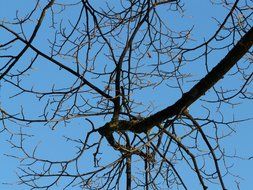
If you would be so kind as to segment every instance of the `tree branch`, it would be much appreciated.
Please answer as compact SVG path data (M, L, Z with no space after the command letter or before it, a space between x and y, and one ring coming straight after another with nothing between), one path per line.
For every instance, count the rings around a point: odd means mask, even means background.
M183 94L183 96L177 102L170 106L158 112L131 126L129 130L133 132L138 133L146 132L166 119L174 116L179 114L197 100L203 95L221 79L222 79L227 72L247 53L252 46L253 42L253 28L251 28L239 41L217 65L203 78L189 91Z

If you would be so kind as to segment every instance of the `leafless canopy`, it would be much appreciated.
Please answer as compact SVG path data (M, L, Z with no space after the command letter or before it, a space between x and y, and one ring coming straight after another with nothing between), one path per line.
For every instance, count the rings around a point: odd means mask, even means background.
M211 23L216 23L209 29L195 29L195 23L187 12L191 2L179 0L117 0L111 1L65 0L35 1L24 10L18 10L14 19L0 19L0 49L1 113L0 111L1 132L9 137L9 142L12 146L13 153L7 155L21 161L17 172L19 183L33 189L176 189L224 189L228 188L225 182L234 177L230 172L231 160L238 156L225 153L223 146L224 139L234 131L234 124L247 120L247 114L244 118L232 117L232 108L239 110L241 104L253 99L252 84L253 77L252 56L253 31L252 26L252 0L222 0L200 1L209 6L209 11L213 11L213 20L206 20L206 27ZM215 15L216 8L223 14ZM193 13L202 7L194 7Z

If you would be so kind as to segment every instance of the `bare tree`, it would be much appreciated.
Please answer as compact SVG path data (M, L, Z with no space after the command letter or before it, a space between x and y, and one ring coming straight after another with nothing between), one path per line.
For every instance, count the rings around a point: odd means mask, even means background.
M234 130L234 125L251 118L237 118L224 111L226 106L237 107L253 99L252 84L253 77L252 56L253 31L252 26L252 0L216 1L205 1L210 7L210 12L217 7L227 14L223 17L214 18L217 28L205 36L205 40L198 38L192 22L186 23L188 18L184 14L188 6L187 1L177 0L135 0L99 1L77 0L67 1L55 0L41 1L37 0L24 11L18 10L13 20L1 19L0 31L5 37L0 40L0 56L1 60L0 77L2 94L1 101L1 133L10 136L9 140L14 152L9 156L20 160L20 166L17 171L19 183L33 189L171 189L193 189L194 184L199 190L214 187L225 190L227 186L225 182L226 176L235 177L230 173L231 161L238 156L227 154L223 147L224 138L230 135ZM185 26L176 27L175 23L181 19L185 22ZM49 153L53 146L63 149Z

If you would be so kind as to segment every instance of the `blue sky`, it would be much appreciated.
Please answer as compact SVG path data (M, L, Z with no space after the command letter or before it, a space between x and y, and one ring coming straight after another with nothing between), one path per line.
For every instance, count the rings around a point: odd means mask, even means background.
M70 143L66 143L64 136L67 136L78 139L82 139L90 127L89 123L83 118L71 120L66 126L60 125L53 131L47 126L40 124L32 124L25 126L12 122L6 122L6 125L13 131L18 133L21 128L33 136L25 141L28 149L38 145L41 151L38 151L38 156L51 159L69 159L78 149ZM191 38L195 39L188 46L193 46L202 42L210 37L218 27L213 17L223 19L228 12L218 5L212 6L209 1L200 1L194 0L190 2L185 2L185 11L181 14L170 12L166 14L166 7L160 10L165 22L168 22L172 29L179 30L189 28L194 26ZM54 83L56 88L67 87L75 81L75 77L51 64L44 59L38 58L33 71L23 81L24 85L32 87L40 92L51 88ZM8 154L17 155L21 154L14 149L8 141L18 142L18 137L12 137L6 132L0 134L1 149L0 150L0 189L26 189L26 187L15 185L10 186L3 183L11 183L17 180L16 172L19 165L19 160L4 155ZM19 92L18 90L5 83L1 82L0 97L1 106L15 113L20 110L20 105L24 105L26 115L35 116L42 114L44 104L46 100L43 98L39 104L34 95L24 94L14 98L9 97ZM227 153L234 154L248 158L253 154L251 145L252 143L252 120L233 125L235 132L221 142ZM138 91L132 96L136 99L145 103L152 103L154 106L154 112L162 109L176 101L179 97L180 93L177 91L167 91L166 85L162 84L161 86L143 91ZM25 3L17 0L9 0L11 1L0 2L0 21L13 18L18 9L21 15L31 10L34 5L34 1L25 1ZM252 179L253 160L234 159L232 171L241 177L240 184L240 189L249 189L252 184ZM239 119L253 117L252 101L240 101L241 105L234 107L227 105L223 105L220 109L229 121L233 118ZM184 73L191 73L193 76L193 81L199 79L205 75L204 63L204 59L200 59L185 67ZM42 49L43 52L49 52L49 47L45 41L54 34L50 30L44 31L49 27L45 25L38 34L39 38L35 40L34 44ZM189 108L192 115L197 116L205 115L203 107L203 102L198 101ZM216 51L209 57L210 67L216 65L221 58L227 53L222 49L221 51ZM238 84L241 80L234 80L232 75L219 82L216 87L224 86L229 87L233 84ZM14 70L23 68L26 64L27 59L35 56L32 51L28 51L20 61ZM103 151L108 153L105 158L104 162L112 160L116 157L115 152L104 143ZM104 118L95 117L90 119L95 122L97 126L101 126L111 118ZM217 105L213 104L207 104L212 110L213 118L217 118L221 117L217 111ZM226 177L225 180L229 189L235 189L235 183L233 178ZM5 39L10 37L0 29L0 44ZM91 164L84 156L83 160L87 170L92 169ZM104 85L103 80L98 82L90 77L93 83L101 87ZM29 34L33 25L31 22L24 30ZM195 82L190 82L185 85L185 91L195 84ZM188 183L193 186L189 189L197 189L196 184L191 183L192 178L189 179ZM66 17L71 18L75 13L68 11ZM23 44L17 44L17 49L23 48ZM214 97L213 94L208 94L204 97ZM98 60L103 61L103 55ZM67 64L69 60L62 60ZM211 133L213 129L206 129ZM98 134L93 137L98 139ZM220 45L218 42L212 45ZM85 91L89 87L84 87ZM180 166L183 170L184 165ZM153 60L145 59L152 62ZM184 175L188 175L187 171ZM210 189L215 188L211 186Z

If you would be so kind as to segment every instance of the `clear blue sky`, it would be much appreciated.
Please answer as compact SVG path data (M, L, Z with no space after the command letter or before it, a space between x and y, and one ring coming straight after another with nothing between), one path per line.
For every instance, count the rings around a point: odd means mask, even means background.
M77 149L70 143L66 143L62 135L67 135L74 138L78 138L82 139L86 131L84 128L89 128L88 122L83 118L73 120L66 126L58 126L56 130L52 131L48 126L44 126L40 124L31 124L31 126L21 126L20 124L12 122L6 122L9 128L17 134L22 127L28 133L35 136L26 141L26 147L31 148L35 146L39 143L39 148L44 151L38 152L39 156L52 159L61 158L69 158ZM211 6L210 2L205 0L201 1L194 0L190 2L185 2L185 11L181 17L177 14L171 13L167 15L164 9L164 21L170 23L173 29L179 29L188 28L194 25L193 40L192 45L197 44L210 37L217 29L217 25L213 17L223 20L227 13L227 11L218 6ZM74 82L75 78L66 72L61 70L44 60L40 58L36 64L34 70L23 82L26 86L34 87L37 90L46 90L54 84L58 87L66 87ZM19 160L6 156L6 154L19 155L20 153L11 148L9 141L18 142L18 138L14 137L12 139L6 132L0 134L0 169L0 189L11 190L27 189L27 187L15 185L10 186L5 184L15 182L17 179L16 173L19 165ZM239 156L245 157L249 157L253 155L252 146L253 140L252 136L253 132L252 124L252 120L234 125L235 132L221 142L228 153L235 153ZM10 100L11 96L19 91L1 81L0 98L1 106L12 113L17 113L20 109L20 105L24 105L26 115L33 116L39 115L43 109L43 100L39 104L32 95L22 95ZM146 94L140 91L134 94L134 97L147 103L152 102L155 106L155 112L171 104L179 98L177 93L171 92L167 92L165 86L162 85L155 89L147 89ZM18 9L21 15L27 13L34 5L34 1L27 1L10 0L0 2L0 20L7 20L14 17ZM234 165L232 171L237 175L241 177L240 184L240 189L248 189L252 187L252 179L253 159L248 161L239 159L234 159ZM253 116L252 101L244 101L241 105L234 107L227 105L222 106L221 109L228 120L234 118L239 119L248 118ZM194 75L192 79L200 79L204 73L199 72L203 69L204 60L198 60L185 69ZM39 33L39 37L34 43L38 46L45 52L49 52L48 43L44 43L48 37L54 34L49 32L44 32L44 25ZM202 102L198 101L189 108L193 115L198 116L203 114ZM225 55L225 51L219 51L209 57L209 62L214 66ZM19 62L18 66L14 69L23 68L23 64L35 54L30 50ZM219 83L228 87L239 82L231 77ZM229 189L235 189L235 183L233 178L226 177L225 180ZM105 122L102 118L91 118L98 126L102 126ZM0 44L6 39L10 37L0 29ZM109 148L107 156L105 160L112 160L114 151ZM216 105L212 109L213 113L213 117L220 117L219 113L215 113ZM24 29L28 34L33 25L32 24ZM189 89L195 82L187 84L185 90ZM71 17L76 13L69 12L66 18ZM100 80L96 85L101 86L104 85ZM17 49L21 48L23 44L17 44ZM189 182L193 179L189 177ZM97 81L93 80L94 84ZM104 149L108 148L105 145Z

